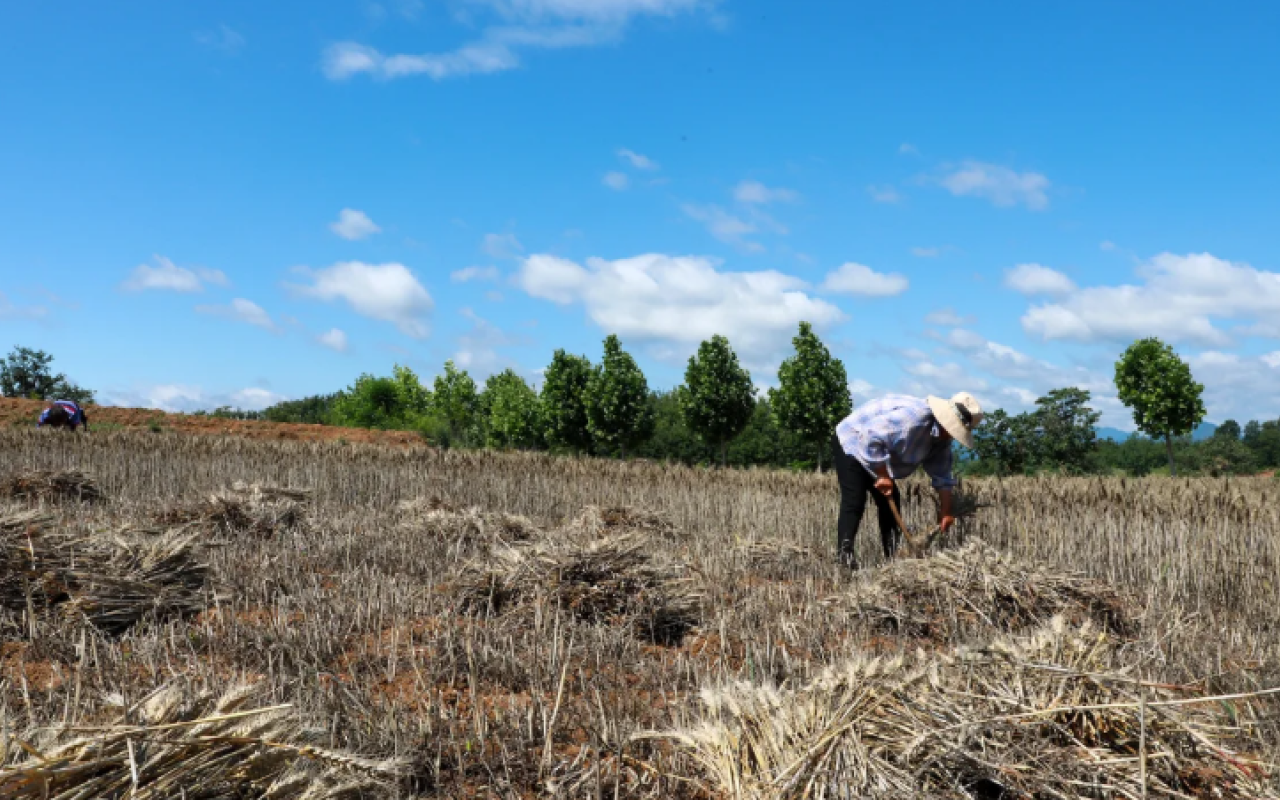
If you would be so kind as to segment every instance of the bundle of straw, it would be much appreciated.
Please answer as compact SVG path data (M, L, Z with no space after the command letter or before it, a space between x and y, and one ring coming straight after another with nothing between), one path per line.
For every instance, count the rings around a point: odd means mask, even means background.
M484 512L477 508L456 509L435 498L419 499L402 502L399 506L400 517L398 527L415 535L453 544L490 544L496 542L512 542L527 541L543 534L529 518L518 515Z
M499 614L540 604L563 607L582 621L626 625L642 638L661 643L677 643L700 619L701 596L691 590L684 566L656 561L649 553L656 549L654 540L642 533L635 532L591 538L576 538L559 535L527 543L494 547L486 558L467 565L457 585L465 607Z
M194 525L212 533L230 535L246 533L262 537L270 537L283 530L297 528L306 524L310 495L309 490L291 489L236 482L231 489L213 494L202 500L163 511L156 518L159 523L169 525Z
M857 658L831 669L807 684L793 688L739 683L704 690L697 720L666 735L699 765L712 794L737 800L785 800L814 797L904 798L1161 797L1277 798L1265 784L1259 765L1228 750L1228 737L1243 733L1245 713L1229 714L1212 698L1187 697L1180 687L1138 681L1116 670L1119 662L1108 638L1088 624L1074 628L1059 617L1046 627L1020 639L1000 639L981 649L890 659ZM1225 699L1240 701L1259 700L1273 691Z
M127 533L78 535L50 528L54 517L30 511L0 516L0 607L40 615L50 612L85 620L109 634L120 634L148 615L160 618L195 614L207 605L206 583L209 571L198 550L192 534L179 531L160 534Z
M13 499L51 501L72 500L89 503L103 502L107 499L91 476L81 470L38 470L15 473L0 481L0 497Z
M1010 633L1038 625L1059 614L1075 621L1093 620L1111 632L1127 636L1135 635L1139 623L1136 603L1107 584L1077 573L1049 568L1041 564L1021 561L975 539L957 549L942 551L927 559L893 561L881 569L869 583L855 587L841 602L851 602L856 613L886 632L929 638L944 638L957 621Z
M134 707L117 724L101 728L59 730L21 740L5 735L0 744L0 797L60 800L95 798L142 800L241 800L248 797L266 800L331 800L392 795L392 783L403 775L404 765L397 761L367 759L322 749L316 745L325 735L323 730L304 728L286 706L254 708L252 701L259 694L254 687L242 684L221 695L193 694L175 686L162 688Z

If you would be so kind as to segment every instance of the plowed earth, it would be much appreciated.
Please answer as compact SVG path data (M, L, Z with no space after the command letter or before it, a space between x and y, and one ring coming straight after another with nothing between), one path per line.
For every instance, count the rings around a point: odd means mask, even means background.
M91 405L85 406L91 429L146 428L157 426L163 430L186 434L236 436L257 439L307 441L339 440L400 446L423 445L423 440L418 434L408 431L386 431L306 424L283 423L255 420L239 420L187 414L167 413L160 410ZM43 401L14 398L0 398L0 426L34 426L40 414L47 404Z

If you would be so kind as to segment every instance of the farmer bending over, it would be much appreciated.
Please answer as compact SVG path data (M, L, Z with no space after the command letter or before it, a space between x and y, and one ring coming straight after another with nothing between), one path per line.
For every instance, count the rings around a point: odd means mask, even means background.
M893 557L901 537L889 505L889 497L901 508L900 496L895 480L911 475L918 466L923 466L940 498L939 524L944 533L956 522L952 512L952 488L957 484L952 474L952 440L973 448L972 429L982 421L983 413L977 400L968 393L959 393L949 400L931 396L925 399L895 394L864 404L838 424L832 440L836 470L842 494L838 524L838 553L841 563L856 570L855 539L870 492L877 506L882 545L886 558Z
M67 427L74 431L82 424L86 432L90 432L86 413L76 402L67 400L55 400L50 407L44 409L38 420L37 427L42 427L46 425L57 428Z

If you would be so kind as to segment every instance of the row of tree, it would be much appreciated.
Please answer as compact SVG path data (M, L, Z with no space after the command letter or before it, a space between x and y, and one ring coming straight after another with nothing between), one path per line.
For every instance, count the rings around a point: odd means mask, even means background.
M778 387L759 396L748 371L722 335L703 342L686 367L683 384L671 391L652 391L640 368L615 335L606 338L600 363L557 349L537 390L511 369L491 376L481 385L451 361L428 387L410 368L397 365L390 376L361 375L350 387L336 393L283 402L257 413L220 407L212 415L370 428L415 430L438 446L532 449L698 463L822 468L833 427L853 409L846 370L805 322L793 340L795 351L778 369ZM1097 438L1098 412L1090 407L1090 392L1076 387L1057 388L1037 400L1034 409L1017 415L994 409L975 433L975 448L959 452L959 469L972 474L1107 473L1147 474L1163 467L1213 474L1243 474L1280 466L1280 421L1224 422L1207 442L1193 442L1188 434L1203 419L1202 386L1194 381L1186 363L1157 338L1136 341L1117 362L1115 380L1121 400L1132 408L1140 432L1122 443ZM91 402L93 395L52 370L51 355L19 346L0 363L0 394Z
M605 338L600 363L558 349L543 374L540 391L511 369L490 376L482 387L450 360L428 388L410 368L396 365L391 376L361 375L349 388L334 395L284 403L261 412L266 420L319 422L356 427L418 430L430 441L445 446L544 449L603 455L655 455L654 438L685 449L686 457L729 464L731 447L753 424L757 435L766 431L785 446L770 448L769 464L794 455L796 444L803 444L820 467L826 442L835 424L853 408L842 361L832 356L808 323L802 323L794 340L795 353L780 366L778 387L760 398L751 377L725 337L717 335L702 343L688 363L683 384L670 393L652 392L642 371L615 334ZM698 439L698 446L689 451L689 434Z

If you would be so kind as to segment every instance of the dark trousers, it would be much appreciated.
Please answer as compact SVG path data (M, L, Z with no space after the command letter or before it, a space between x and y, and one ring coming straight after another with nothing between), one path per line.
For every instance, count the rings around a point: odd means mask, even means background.
M845 453L837 437L833 436L831 442L835 467L841 491L841 499L838 523L838 554L841 561L852 567L856 567L855 543L856 535L865 511L868 493L872 497L876 505L883 550L886 558L892 557L900 542L900 533L886 497L874 488L875 479L867 469L853 457ZM898 508L902 510L900 493L895 483L893 495Z

